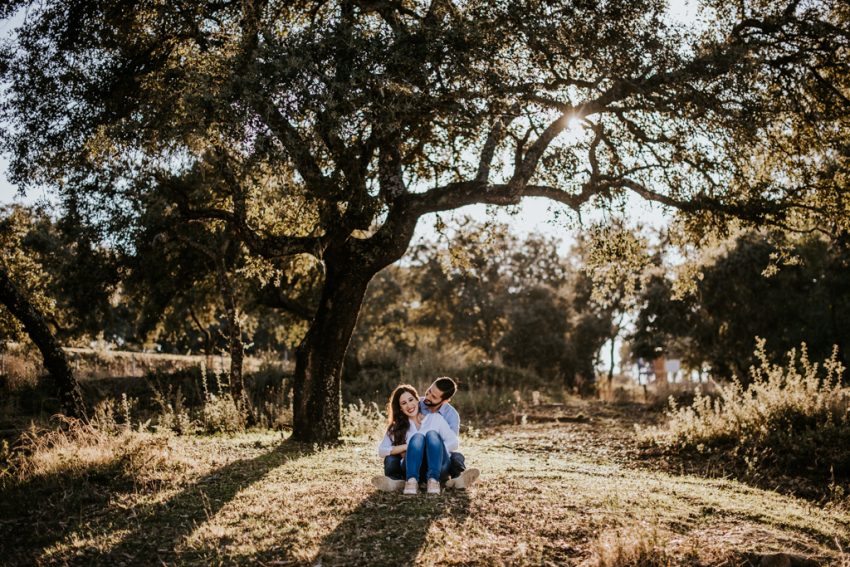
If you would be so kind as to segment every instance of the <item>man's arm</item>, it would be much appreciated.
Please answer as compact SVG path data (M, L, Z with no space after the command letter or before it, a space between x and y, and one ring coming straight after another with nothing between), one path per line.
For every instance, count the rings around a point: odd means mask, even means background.
M446 411L442 413L445 420L449 426L456 436L459 436L460 419L459 415L457 411L454 407L449 404L445 404Z
M439 426L438 433L440 433L442 439L445 447L448 453L456 451L459 446L459 436L454 432L446 421L443 419Z

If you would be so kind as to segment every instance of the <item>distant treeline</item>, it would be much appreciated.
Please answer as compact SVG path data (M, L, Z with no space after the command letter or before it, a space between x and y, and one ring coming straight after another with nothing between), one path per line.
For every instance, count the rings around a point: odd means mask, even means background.
M426 351L444 359L444 369L486 362L523 369L549 381L569 387L592 385L600 371L613 372L613 345L622 343L624 361L663 355L682 359L688 368L706 371L718 378L746 377L757 335L767 340L767 352L780 354L806 341L814 359L824 358L836 343L845 361L850 333L850 254L846 243L809 236L795 239L776 234L742 232L691 259L689 280L665 261L672 249L662 234L651 236L619 226L580 235L568 250L555 238L534 234L520 238L505 225L464 220L462 226L446 228L438 242L425 242L411 249L403 261L385 268L371 281L345 361L346 380L378 368L400 369L408 359ZM290 360L317 305L323 272L319 264L303 257L278 263L259 263L240 247L221 247L228 261L220 264L185 243L154 238L132 245L107 246L69 221L56 221L42 209L7 205L0 214L0 236L6 264L46 316L60 341L67 346L87 346L95 340L124 349L206 355L231 353L230 309L237 314L239 337L248 353L271 352ZM27 340L23 327L0 305L0 342ZM618 251L604 250L621 270L599 269L598 252L616 242L630 242Z

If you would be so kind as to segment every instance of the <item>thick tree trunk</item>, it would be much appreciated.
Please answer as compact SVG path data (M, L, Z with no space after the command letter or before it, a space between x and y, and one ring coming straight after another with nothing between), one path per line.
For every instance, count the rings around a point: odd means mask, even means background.
M6 270L0 265L0 301L23 326L27 334L42 354L45 367L54 380L63 410L69 415L85 420L87 419L87 411L79 385L74 376L65 354L60 345L46 323L44 317L17 287Z
M353 259L345 258L335 262L326 260L326 274L321 300L308 332L297 349L294 382L293 419L293 438L303 441L323 443L336 441L340 436L341 373L346 352L353 332L368 283L374 274L360 266Z
M337 442L341 432L341 376L345 357L369 283L380 270L398 260L408 248L420 213L401 207L388 215L388 219L377 233L364 241L349 237L344 241L328 247L323 252L325 275L320 301L307 333L296 351L293 387L293 439L317 443Z

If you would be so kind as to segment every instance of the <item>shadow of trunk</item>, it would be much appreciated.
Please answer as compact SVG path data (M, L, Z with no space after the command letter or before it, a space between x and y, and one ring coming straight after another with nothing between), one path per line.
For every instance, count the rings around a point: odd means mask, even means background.
M76 532L114 533L123 532L119 542L106 553L99 549L78 550L73 557L53 557L47 561L78 565L163 564L192 562L195 552L177 552L177 547L198 526L214 515L240 492L263 478L277 466L312 453L312 447L286 440L274 449L255 458L238 460L209 473L164 502L130 509L117 506L115 497L127 486L110 487L110 468L99 470L86 477L87 483L102 476L104 488L80 492L81 486L76 483L70 486L60 478L43 480L0 492L0 519L0 551L3 565L44 563L43 555L51 546ZM27 509L26 501L36 508L31 491L50 492L52 486L59 489L54 496L60 501L46 514Z
M365 498L321 543L319 552L310 564L333 565L368 565L372 566L393 565L412 565L423 550L431 525L442 518L449 518L461 525L469 514L469 497L466 492L449 490L438 496L421 494L416 496L404 496L398 493L375 492Z

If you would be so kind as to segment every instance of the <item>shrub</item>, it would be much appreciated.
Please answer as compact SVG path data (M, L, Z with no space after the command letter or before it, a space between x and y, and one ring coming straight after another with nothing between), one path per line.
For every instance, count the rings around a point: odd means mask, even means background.
M152 381L150 385L153 391L153 400L158 408L158 414L156 418L156 430L172 431L182 434L192 433L195 429L186 404L186 400L181 387L174 388L172 384L166 385L164 389L158 389Z
M470 422L480 423L494 419L499 422L513 421L516 407L516 395L522 395L519 391L506 386L477 385L473 382L469 384L459 380L459 389L457 393L452 399L452 403L460 414L464 425Z
M210 394L202 409L202 419L205 430L209 433L236 433L245 430L247 419L246 413L232 397L229 393L219 397Z
M160 431L171 431L183 434L195 433L199 428L208 433L234 433L244 431L248 420L248 412L242 401L237 401L229 391L230 385L226 373L209 372L203 363L198 367L180 370L170 375L158 374L149 375L147 381L152 393L155 414L155 430ZM200 408L188 401L183 389L186 384L193 393L188 399L200 398ZM169 375L175 382L167 382Z
M0 391L4 390L10 393L36 389L42 369L33 356L28 356L21 348L0 352Z
M469 366L458 373L457 380L459 387L452 403L457 407L462 416L478 421L489 420L495 417L499 421L513 419L516 408L516 397L529 398L532 391L539 391L545 395L552 394L560 395L562 383L560 380L546 380L531 371L484 362Z
M357 400L375 401L380 405L384 405L389 395L398 384L405 383L412 384L418 388L425 388L437 377L445 375L454 376L467 365L467 360L470 356L469 350L462 346L455 345L439 350L429 346L424 346L406 355L388 349L372 349L364 353L356 371L345 374L342 384L343 403L353 403Z
M488 387L507 388L511 390L522 389L544 389L552 384L551 380L547 381L531 371L489 363L483 362L464 368L457 376L459 383L467 384L471 387Z
M343 407L342 412L342 431L343 435L352 437L361 436L371 436L380 437L384 433L386 428L387 418L376 403L364 403L361 399L357 402Z
M201 377L204 396L204 401L201 413L204 429L209 433L236 433L245 430L248 418L247 410L242 403L235 400L231 392L225 390L231 390L229 381L225 384L222 379L226 376L223 372L218 374L212 371L213 382L208 380L208 374L204 365L201 365ZM215 390L219 395L210 392L210 383L215 383Z
M206 365L202 365L175 369L154 369L145 375L145 381L154 394L153 409L160 410L162 400L173 402L175 393L179 391L184 404L189 407L193 407L202 404L210 387L216 386L206 384ZM161 399L155 399L158 392Z
M752 472L775 470L781 473L844 481L850 479L850 388L842 387L841 378L844 369L838 360L837 350L821 365L810 362L804 343L798 356L796 350L789 351L787 366L770 364L765 352L765 342L759 338L755 352L760 365L750 368L752 383L745 389L737 379L718 388L718 397L710 398L697 391L693 403L686 407L680 407L671 399L666 430L654 428L645 432L645 440L675 450L694 450L701 453L721 451Z
M279 362L263 362L258 370L245 376L245 386L247 398L256 421L257 426L267 428L280 428L287 424L291 424L291 412L290 408L292 393L292 374Z
M186 464L180 459L174 459L169 437L131 430L114 421L115 403L111 402L99 407L94 413L94 418L87 424L77 420L58 416L59 426L46 429L33 426L20 437L12 450L5 442L0 449L0 487L4 487L49 478L57 478L72 484L83 478L112 478L118 483L128 482L138 489L149 487L164 481Z
M452 376L468 365L472 355L469 348L462 345L448 345L439 349L433 346L422 346L408 355L400 369L400 383L417 384L424 388L431 384L434 379L440 376Z

